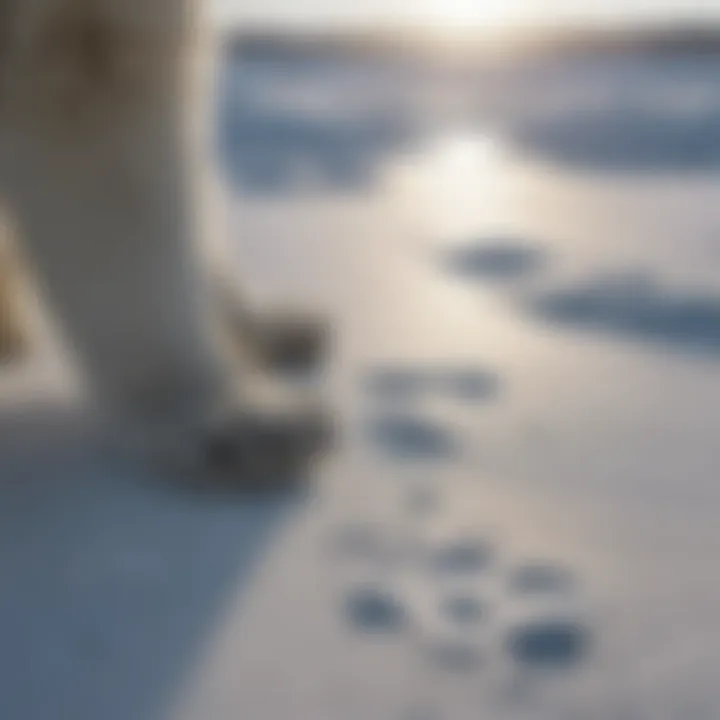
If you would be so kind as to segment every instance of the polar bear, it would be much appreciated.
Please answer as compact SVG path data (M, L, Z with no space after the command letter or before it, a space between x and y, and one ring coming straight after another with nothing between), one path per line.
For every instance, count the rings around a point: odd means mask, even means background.
M98 407L114 424L115 430L154 459L210 477L218 476L244 487L274 485L305 466L326 447L328 424L318 401L291 392L275 377L278 364L315 361L328 343L324 323L307 318L256 318L232 285L219 282L202 252L212 228L208 224L205 79L210 65L199 0L0 0L0 202L7 207L24 257L78 359ZM0 268L0 355L16 352L26 343L13 289L16 264L12 259ZM7 243L0 242L0 252L8 253Z

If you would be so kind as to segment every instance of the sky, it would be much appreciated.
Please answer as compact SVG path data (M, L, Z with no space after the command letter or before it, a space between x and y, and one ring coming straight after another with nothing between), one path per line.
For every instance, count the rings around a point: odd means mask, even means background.
M704 19L720 21L720 0L212 0L213 16L220 25L254 22L302 25L345 24L413 23L449 27L487 27L566 23L570 22L619 23L685 19Z

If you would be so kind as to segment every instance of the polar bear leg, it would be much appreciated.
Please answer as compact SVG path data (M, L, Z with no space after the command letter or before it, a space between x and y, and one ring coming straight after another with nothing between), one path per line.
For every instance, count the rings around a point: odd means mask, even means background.
M47 300L77 356L100 407L121 418L165 457L187 458L192 469L235 478L238 484L257 485L257 476L293 472L314 457L325 443L325 421L316 405L274 392L272 403L238 384L237 369L227 353L208 275L202 263L202 117L195 111L198 50L197 21L190 0L91 0L0 0L0 14L10 12L11 33L6 23L0 43L0 150L3 168L0 186L16 217L23 245Z

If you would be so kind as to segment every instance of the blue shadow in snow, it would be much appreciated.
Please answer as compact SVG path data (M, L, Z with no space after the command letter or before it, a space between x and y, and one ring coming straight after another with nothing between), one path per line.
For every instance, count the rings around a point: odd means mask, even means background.
M292 508L292 502L249 502L183 494L112 468L89 456L92 435L87 419L68 410L50 407L4 413L0 418L0 675L3 679L0 697L0 717L28 720L129 720L159 720L166 717L206 649L222 614L240 598L275 531Z
M720 107L710 112L671 117L641 109L631 110L608 107L592 111L568 110L563 116L544 121L517 122L508 134L515 143L531 153L560 164L593 171L631 173L660 172L711 172L720 167Z
M276 97L268 99L262 91L274 91L281 96L288 85L301 86L309 80L321 81L333 67L331 59L326 66L307 65L297 68L281 63L272 64L270 73L264 66L244 65L236 59L228 59L224 71L229 89L220 97L217 115L217 142L220 161L229 180L235 187L249 194L271 195L288 193L300 186L332 191L350 192L363 190L374 182L376 172L390 152L402 146L409 136L409 129L401 117L378 108L363 114L356 112L342 113L342 98L336 96L331 82L322 93L330 107L309 112L292 100L280 103Z
M574 286L551 290L533 297L527 305L533 315L548 323L670 346L678 350L706 354L720 359L720 296L716 295L667 289L651 277L628 273L593 277Z

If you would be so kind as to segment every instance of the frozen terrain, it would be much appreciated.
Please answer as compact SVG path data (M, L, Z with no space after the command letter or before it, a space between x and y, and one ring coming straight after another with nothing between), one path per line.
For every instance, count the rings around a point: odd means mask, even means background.
M232 497L190 497L106 464L93 453L93 433L51 344L30 365L0 374L0 717L4 720L577 720L714 720L720 716L720 582L713 568L720 541L720 442L720 57L593 55L490 68L366 59L298 62L263 56L230 62L221 81L220 158L234 195L230 217L239 278L256 291L326 304L338 328L338 345L327 380L345 430L343 447L307 497L255 504Z

